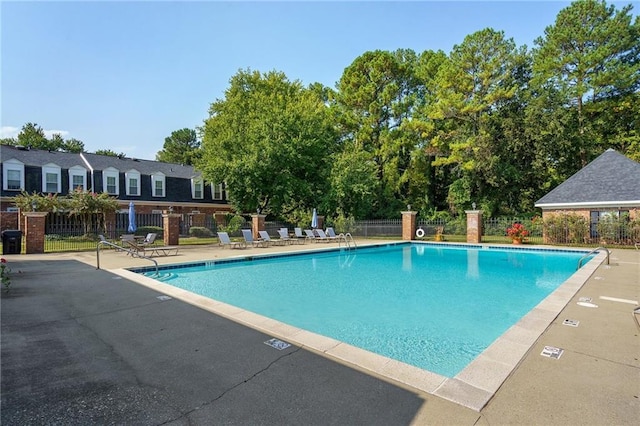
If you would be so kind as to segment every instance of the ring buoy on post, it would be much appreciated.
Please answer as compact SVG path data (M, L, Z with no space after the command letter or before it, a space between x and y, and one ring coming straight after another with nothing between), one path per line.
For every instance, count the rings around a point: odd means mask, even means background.
M416 230L416 234L415 232L417 238L423 238L425 235L425 231L421 228L420 228Z

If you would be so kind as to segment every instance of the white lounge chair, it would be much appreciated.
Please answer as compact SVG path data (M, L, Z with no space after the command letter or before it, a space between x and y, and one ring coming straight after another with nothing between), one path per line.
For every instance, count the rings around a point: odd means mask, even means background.
M227 232L217 232L218 237L220 241L220 245L224 247L228 247L241 249L246 247L246 243L244 242L237 242L231 241L231 240Z
M243 229L242 231L245 242L253 247L267 247L268 245L269 244L265 241L261 240L254 240L253 237L252 231L248 229Z
M259 231L259 234L262 240L267 242L267 244L280 245L284 245L285 241L281 239L271 239L269 235L266 231Z
M329 238L322 229L316 229L315 231L317 234L316 241L326 242L330 242L334 240L330 238Z
M333 228L332 227L328 227L326 230L326 235L331 239L336 239L344 237L344 233L336 234Z
M292 238L290 237L287 229L285 228L284 228L278 231L278 232L280 236L280 239L284 241L288 244L293 244L298 243L296 244L301 244L305 241L297 238Z

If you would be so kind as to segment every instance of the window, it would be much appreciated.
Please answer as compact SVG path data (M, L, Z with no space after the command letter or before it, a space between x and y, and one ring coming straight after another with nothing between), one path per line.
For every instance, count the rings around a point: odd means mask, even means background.
M104 191L111 195L119 195L119 171L113 167L109 167L102 171L103 179L103 191Z
M19 191L24 189L24 164L18 160L13 159L3 162L3 189L11 191Z
M48 164L42 167L43 178L42 187L44 193L61 193L61 168L54 164Z
M126 195L133 196L140 196L140 173L136 170L131 170L125 173L126 177Z
M202 179L192 179L191 184L192 182L192 198L197 199L202 199L204 198L203 189L203 183Z
M165 197L165 175L162 173L156 173L151 175L152 189L152 197Z
M69 169L69 191L71 192L79 188L79 189L83 190L87 189L86 181L86 177L87 173L86 169L80 166L74 166Z
M222 200L223 198L223 185L221 184L212 184L212 198L215 200Z

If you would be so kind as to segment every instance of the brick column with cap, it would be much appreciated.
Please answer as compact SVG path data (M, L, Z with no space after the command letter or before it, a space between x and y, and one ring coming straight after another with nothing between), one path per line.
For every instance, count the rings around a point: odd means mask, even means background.
M252 234L254 239L258 239L260 238L259 231L263 231L266 229L265 226L265 221L266 215L260 214L253 214L251 215L252 219Z
M37 254L44 253L45 235L45 227L47 212L24 212L24 229L22 229L25 241L25 254Z
M413 240L416 230L416 221L417 211L401 211L402 217L402 240L408 241Z
M179 244L179 239L181 214L168 213L168 211L164 211L162 215L163 219L163 241L164 245L171 246Z
M482 237L482 212L479 210L470 210L465 212L467 216L467 243L481 243Z

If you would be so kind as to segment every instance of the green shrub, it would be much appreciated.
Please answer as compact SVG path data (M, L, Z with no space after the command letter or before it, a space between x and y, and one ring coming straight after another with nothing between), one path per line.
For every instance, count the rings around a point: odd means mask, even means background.
M145 236L149 233L156 233L158 238L163 238L163 229L162 227L154 226L144 226L137 228L134 235Z
M575 243L582 244L588 239L589 233L589 223L585 217L575 214L558 214L547 218L544 222L544 227L546 231L547 238L549 243L560 244Z
M212 237L213 235L212 231L207 228L203 227L193 226L189 228L189 236L193 237L202 238Z

